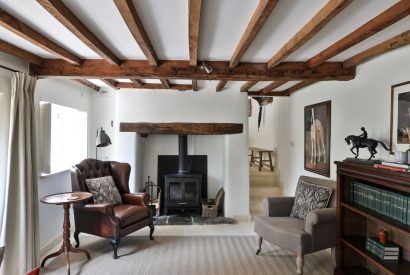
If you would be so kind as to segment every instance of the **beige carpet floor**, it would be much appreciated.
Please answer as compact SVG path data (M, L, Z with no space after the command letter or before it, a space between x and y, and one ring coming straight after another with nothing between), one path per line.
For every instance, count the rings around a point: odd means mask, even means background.
M154 275L159 274L174 275L243 274L276 274L280 275L295 274L296 267L294 255L267 242L263 243L261 255L255 256L257 236L158 236L151 242L147 237L129 236L122 239L118 253L120 259L112 260L112 249L107 240L80 235L81 247L89 250L92 258L88 261L83 254L70 254L71 260L71 274L91 274L95 275L116 274L145 274ZM305 256L305 274L320 275L334 274L329 253L323 251ZM40 274L66 274L65 263L65 257L63 255L48 261Z

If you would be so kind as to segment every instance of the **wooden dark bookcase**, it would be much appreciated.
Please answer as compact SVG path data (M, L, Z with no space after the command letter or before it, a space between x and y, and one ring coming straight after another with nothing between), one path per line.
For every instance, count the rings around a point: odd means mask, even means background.
M387 188L398 192L410 194L410 173L395 172L388 170L375 168L371 165L367 165L341 162L334 162L337 166L337 233L336 256L336 268L333 274L373 274L365 270L368 270L376 274L391 274L406 275L410 274L410 226L405 225L385 216L379 214L366 208L350 202L350 186L353 181L357 181L378 187ZM389 239L403 248L403 257L398 261L383 261L365 250L366 236L376 236L379 229L387 230L389 234Z

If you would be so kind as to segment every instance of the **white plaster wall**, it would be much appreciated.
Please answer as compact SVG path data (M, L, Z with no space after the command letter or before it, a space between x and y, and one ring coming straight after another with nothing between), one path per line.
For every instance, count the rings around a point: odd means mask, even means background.
M261 124L258 132L258 122L259 106L258 102L252 99L252 115L249 119L249 146L254 147L273 150L277 141L274 139L275 135L275 123L274 123L277 107L274 103L262 107L262 115Z
M214 197L218 189L222 186L233 191L226 193L226 216L249 215L249 208L247 148L248 143L247 124L247 96L239 94L238 89L228 89L221 93L215 93L214 87L202 88L199 92L151 91L139 91L124 89L117 92L117 101L116 116L117 126L121 122L227 122L244 124L244 133L236 135L218 136L189 136L188 150L189 154L208 154L208 197ZM157 156L163 154L171 154L176 155L178 151L178 142L176 136L150 136L146 138L139 137L134 133L120 133L117 129L116 146L116 160L129 162L133 169L130 180L130 184L134 190L139 190L149 175L155 182L157 175Z
M318 83L297 92L290 97L288 111L289 141L281 140L280 145L281 156L286 156L280 160L281 179L284 185L284 195L294 195L297 180L300 175L320 176L316 174L304 171L303 153L304 145L303 125L304 121L304 106L329 100L332 100L331 125L331 178L336 179L336 166L332 163L337 160L342 160L348 157L352 157L349 146L345 143L344 139L348 134L361 134L360 127L364 126L368 132L369 137L384 141L387 145L389 141L390 121L390 85L410 80L410 47L407 46L384 55L357 67L357 77L353 81L343 82L332 81ZM387 159L392 157L379 145L377 157ZM369 157L368 151L362 149L359 156L365 159Z
M45 101L73 108L89 113L90 95L90 90L87 88L70 80L50 79L41 79L37 81L35 96L37 129L37 144L40 145L39 132L39 101ZM63 208L59 206L39 203L40 244L40 247L44 247L49 242L62 233L63 213ZM39 177L38 186L39 199L47 195L55 193L71 191L71 179L69 170L43 177ZM38 160L42 157L38 153ZM93 155L94 151L87 153ZM88 134L90 138L91 129Z
M99 147L97 156L99 160L114 160L115 149L116 139L115 128L116 122L115 118L116 98L115 91L111 90L107 93L102 94L93 92L90 96L90 103L89 124L88 126L90 130L89 143L89 156L94 158L96 153L96 138L97 128L98 130L101 126L109 136L111 140L112 145L104 147Z

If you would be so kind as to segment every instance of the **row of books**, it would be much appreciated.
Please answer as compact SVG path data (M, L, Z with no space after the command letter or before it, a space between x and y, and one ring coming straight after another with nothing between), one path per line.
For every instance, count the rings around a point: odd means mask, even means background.
M379 168L386 169L394 171L403 172L410 172L410 166L409 164L393 162L382 162L374 165L375 168Z
M367 237L365 249L368 251L379 258L383 260L397 260L399 259L400 251L400 247L394 243L390 241L389 241L384 244L380 243L377 238L371 237Z
M393 219L405 225L410 225L410 194L400 193L396 191L392 191L359 182L353 181L350 186L350 201L363 207L367 208L380 214Z

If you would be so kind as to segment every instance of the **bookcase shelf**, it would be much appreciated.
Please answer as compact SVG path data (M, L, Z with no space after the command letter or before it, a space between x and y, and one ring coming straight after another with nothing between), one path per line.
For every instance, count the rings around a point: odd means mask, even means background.
M343 162L335 162L337 166L337 233L336 256L336 265L335 274L371 274L370 270L374 273L382 273L402 275L403 274L410 274L410 264L409 259L401 259L398 261L390 261L382 260L367 251L365 247L367 236L376 236L379 229L384 229L388 231L392 237L392 241L396 243L404 249L408 251L410 249L404 240L410 238L410 226L358 204L351 202L352 197L351 193L355 186L353 183L358 182L381 189L385 189L403 194L410 194L410 173L395 172L382 169L375 168L371 165L356 164ZM350 270L362 270L362 272L353 272Z
M410 237L410 227L401 223L398 222L388 217L378 214L378 213L366 208L356 204L345 202L341 202L341 206L357 213L367 218L375 221L391 229L399 232L407 236L408 237Z
M356 252L361 256L365 258L380 269L391 274L404 275L409 274L410 270L410 262L406 260L402 259L398 261L388 261L382 260L378 258L370 253L365 249L366 237L360 236L355 236L351 237L346 237L342 239L343 243L352 249Z

